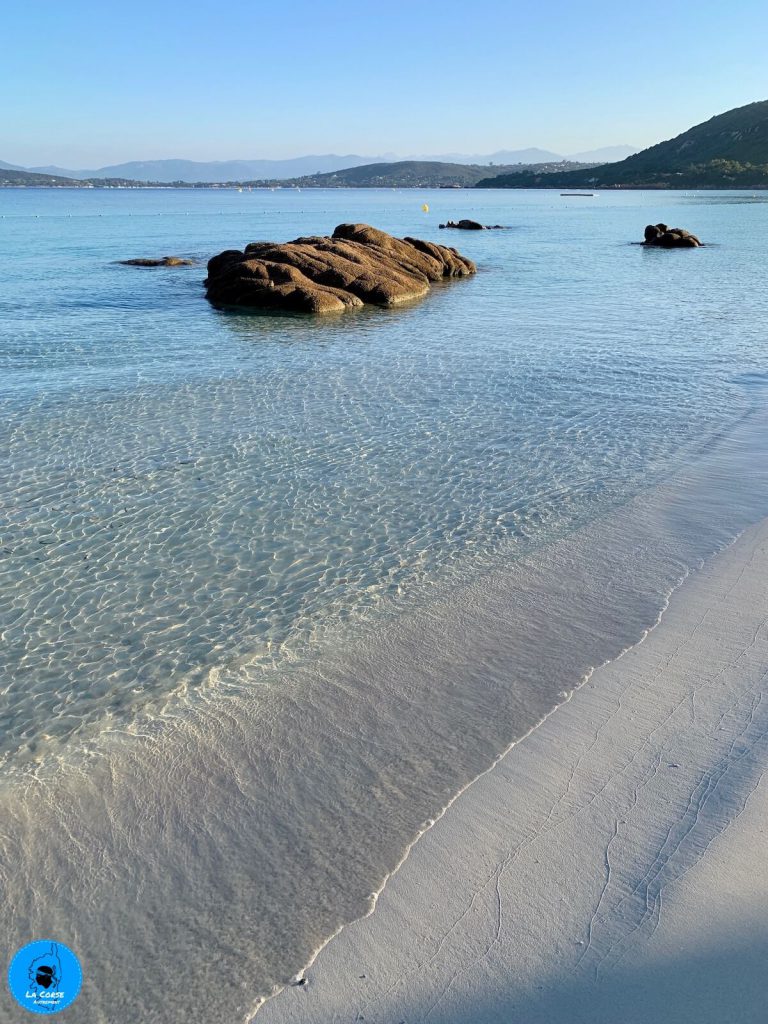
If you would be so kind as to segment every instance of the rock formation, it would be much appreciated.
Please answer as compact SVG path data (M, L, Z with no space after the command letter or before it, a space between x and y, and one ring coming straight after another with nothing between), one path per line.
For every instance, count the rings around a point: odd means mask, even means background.
M503 225L484 225L478 222L468 219L462 219L457 222L451 221L439 224L439 229L452 228L466 230L483 230L502 229Z
M137 258L119 261L118 262L122 265L144 267L152 267L167 266L171 267L182 266L190 266L194 265L196 261L192 259L188 259L172 256L167 256L159 258Z
M697 247L702 244L698 238L683 228L669 228L663 223L658 224L646 226L644 233L645 240L643 244L653 246L666 248L687 247Z
M302 237L287 243L257 242L247 245L244 251L228 250L213 257L208 264L207 297L216 307L239 306L276 311L319 313L333 312L367 304L390 306L416 299L427 293L431 283L447 278L468 276L475 273L475 265L452 248L408 237L401 240L365 224L341 224L331 236Z

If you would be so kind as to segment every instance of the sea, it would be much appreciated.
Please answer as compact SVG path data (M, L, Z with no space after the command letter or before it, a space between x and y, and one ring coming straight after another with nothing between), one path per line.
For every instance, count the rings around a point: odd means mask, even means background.
M686 577L768 512L768 194L739 192L612 191L572 198L549 190L0 189L0 637L0 925L9 953L33 939L56 939L77 952L84 986L68 1017L75 1024L238 1024L253 1019L264 1000L297 977L334 933L374 908L376 896L418 837L469 784L584 684L594 669L643 639ZM418 303L320 318L216 310L206 302L203 285L208 257L252 242L328 233L346 221L455 246L478 264L477 276L440 284ZM694 231L706 245L670 251L641 247L644 226L660 221ZM169 255L191 258L191 266L136 268L120 260ZM479 232L440 230L439 223L464 216L504 228ZM0 1021L18 1019L6 991Z

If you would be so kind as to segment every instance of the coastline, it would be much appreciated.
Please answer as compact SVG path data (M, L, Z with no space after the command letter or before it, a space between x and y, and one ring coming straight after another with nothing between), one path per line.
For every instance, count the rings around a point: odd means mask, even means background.
M762 862L768 793L761 769L768 754L768 705L761 696L768 655L764 632L768 606L761 584L768 566L768 519L749 529L674 592L659 624L643 640L595 672L579 691L471 785L415 844L379 896L372 914L347 926L324 947L306 973L307 985L286 988L257 1011L259 1024L332 1021L473 1023L614 1021L677 1024L732 1021L748 1024L764 1019L764 961L768 945L768 876Z

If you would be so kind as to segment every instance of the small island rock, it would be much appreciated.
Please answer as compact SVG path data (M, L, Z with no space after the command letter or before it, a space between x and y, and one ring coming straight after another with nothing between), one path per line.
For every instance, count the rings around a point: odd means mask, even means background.
M484 225L471 219L462 219L457 222L451 220L444 223L439 224L439 229L444 229L449 228L465 230L486 230L501 229L504 227L498 224L494 225Z
M276 311L318 313L335 312L367 304L391 306L424 296L432 283L447 278L467 276L476 273L475 265L452 248L408 237L400 239L365 224L341 224L330 236L302 237L286 243L262 242L249 243L244 250L227 250L213 257L208 264L208 276L205 282L207 298L216 307L236 306Z
M647 225L644 232L644 245L666 248L697 247L702 245L697 236L682 228L670 228L662 223L654 225Z

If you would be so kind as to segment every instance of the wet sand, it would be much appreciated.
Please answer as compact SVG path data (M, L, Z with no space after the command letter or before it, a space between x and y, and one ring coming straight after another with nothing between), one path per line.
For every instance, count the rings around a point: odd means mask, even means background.
M768 1000L768 868L764 854L768 837L768 702L763 693L768 671L768 521L750 529L674 593L660 623L643 641L595 673L579 691L458 798L418 842L382 892L371 915L347 927L323 949L305 974L306 985L285 988L258 1011L258 1024L314 1024L365 1020L369 1024L580 1024L712 1024L764 1022Z

